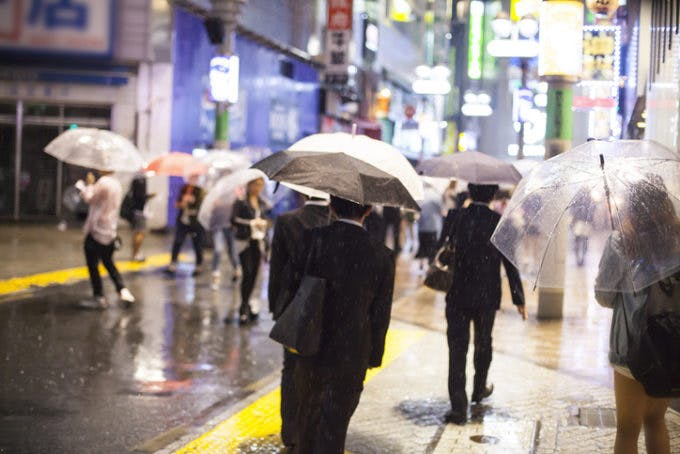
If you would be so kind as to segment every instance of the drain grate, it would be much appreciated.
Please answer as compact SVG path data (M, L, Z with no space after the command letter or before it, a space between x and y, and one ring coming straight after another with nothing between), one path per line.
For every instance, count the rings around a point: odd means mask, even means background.
M578 425L596 428L616 428L616 416L615 409L611 408L605 408L597 407L595 408L579 408L573 422Z

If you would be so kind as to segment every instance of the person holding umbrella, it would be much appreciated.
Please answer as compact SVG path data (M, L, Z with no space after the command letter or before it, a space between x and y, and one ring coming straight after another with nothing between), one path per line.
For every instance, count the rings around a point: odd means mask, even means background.
M191 236L193 246L195 254L195 268L192 274L194 276L200 275L203 258L203 245L204 231L198 220L198 214L204 195L203 189L197 185L199 174L193 174L188 176L188 182L181 187L177 198L175 202L175 207L179 209L176 220L175 233L171 255L171 262L166 271L172 274L176 272L179 253L183 243L187 235Z
M264 178L256 178L247 183L245 196L236 200L233 207L233 212L231 220L234 230L235 244L242 270L241 291L241 305L239 311L239 324L243 325L257 320L259 316L258 312L254 311L250 303L250 298L258 276L264 243L267 233L269 222L265 217L265 213L268 208L268 204L261 196L264 186Z
M88 216L83 227L85 234L84 249L88 271L93 292L93 298L81 301L81 307L96 309L104 309L109 306L104 296L102 282L98 267L101 261L113 282L122 302L129 305L135 302L135 298L125 286L122 278L113 260L113 255L116 249L115 242L117 238L117 225L122 193L122 188L120 182L111 176L113 172L109 171L101 171L101 176L95 183L95 177L92 172L88 172L85 184L81 179L76 183L76 187L81 190L81 197L89 205Z
M621 282L636 274L644 273L644 266L654 268L651 263L662 263L680 255L680 223L669 195L656 184L644 179L629 188L622 216L623 222L612 232L602 255L595 284L595 297L599 304L613 309L609 358L614 370L614 389L616 405L617 425L614 453L636 453L640 431L644 426L647 453L670 453L670 444L668 430L665 423L665 414L670 402L670 397L649 396L640 382L636 380L628 366L629 332L639 331L639 326L627 326L639 319L626 317L624 305L630 311L644 304L650 296L651 286L660 285L658 281L639 291L610 291L602 289L621 287ZM626 265L632 261L628 258L635 251L644 251L650 255L646 260L635 260L639 269L629 270Z
M513 303L524 320L526 313L522 283L517 269L490 243L490 239L500 219L500 215L489 208L499 185L469 183L468 188L472 202L467 208L459 210L458 216L449 235L449 240L454 242L456 252L451 255L442 254L439 259L453 270L453 283L446 296L447 337L449 348L449 369L448 386L451 408L446 418L450 422L461 425L467 422L468 399L466 393L466 359L470 334L470 323L474 323L474 383L471 401L477 404L493 393L493 385L487 387L487 377L492 357L492 332L496 311L500 308L501 294L500 266L502 262L509 281Z

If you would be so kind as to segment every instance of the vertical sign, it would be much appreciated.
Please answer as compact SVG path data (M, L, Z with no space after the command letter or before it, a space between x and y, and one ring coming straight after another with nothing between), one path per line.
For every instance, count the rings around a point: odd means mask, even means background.
M469 20L468 58L468 77L473 80L477 80L481 78L482 72L482 58L483 36L483 27L484 5L482 1L476 0L470 1Z
M575 78L581 77L583 34L583 3L579 1L548 1L541 3L539 33L539 53L538 72L540 76L561 76Z
M331 84L346 84L348 80L348 75L347 70L349 63L349 53L352 28L352 0L328 0L326 44L326 65L325 82Z

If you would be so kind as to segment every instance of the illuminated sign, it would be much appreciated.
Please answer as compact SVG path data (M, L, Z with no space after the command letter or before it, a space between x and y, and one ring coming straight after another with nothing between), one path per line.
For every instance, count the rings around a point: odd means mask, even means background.
M211 59L209 75L210 85L210 91L212 100L218 102L226 102L234 104L238 101L239 81L239 58L236 56L218 56Z
M327 19L326 48L326 66L325 79L326 83L335 84L346 84L348 80L349 50L352 31L352 0L328 0Z
M110 54L112 45L112 10L113 0L5 0L0 2L0 50L42 53L76 54L105 56Z
M468 67L467 71L469 79L477 80L481 78L482 72L483 27L484 5L482 1L474 0L470 2L469 17L470 15L469 24L468 55Z
M620 58L620 50L619 46L620 38L620 28L616 26L603 27L593 26L591 27L584 27L583 50L583 60L582 79L590 81L607 81L616 82L619 76Z
M581 68L583 33L583 19L584 11L582 1L553 1L541 2L539 41L539 57L538 72L540 76L564 76L576 79L581 76Z

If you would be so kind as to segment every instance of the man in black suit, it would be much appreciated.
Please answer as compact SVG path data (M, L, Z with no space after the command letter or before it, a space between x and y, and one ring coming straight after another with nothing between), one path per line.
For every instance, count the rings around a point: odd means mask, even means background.
M350 419L358 404L367 368L380 366L384 350L385 338L389 323L394 281L395 266L391 252L384 245L372 240L361 224L372 208L331 196L331 208L338 219L328 226L309 231L304 242L313 253L309 268L314 276L326 279L326 292L319 353L315 356L298 358L295 373L295 385L299 402L295 453L303 453L343 454L346 435ZM304 269L306 258L297 260L297 268Z
M310 199L302 207L279 216L276 221L272 241L268 290L269 308L275 320L279 316L292 298L302 277L293 267L293 259L301 254L304 248L303 237L304 231L311 228L324 226L329 223L330 213L328 202L322 199ZM293 378L293 373L297 356L284 348L283 365L281 380L281 416L282 420L281 437L285 446L291 448L294 444L297 404Z
M453 267L454 277L453 283L446 296L447 335L449 348L449 370L448 385L451 404L451 411L447 417L450 422L463 425L467 420L468 401L465 389L466 378L465 374L467 353L470 334L470 322L474 323L474 363L475 371L472 401L478 403L493 392L493 386L487 387L487 376L492 357L492 330L496 312L500 307L501 289L500 266L503 262L509 282L513 303L522 317L526 319L523 288L518 271L491 243L490 239L500 219L500 215L488 207L498 189L498 185L482 185L468 184L472 202L468 207L457 211L458 218L450 224L453 229L448 233L455 243L455 253L449 257L443 257L442 261Z

